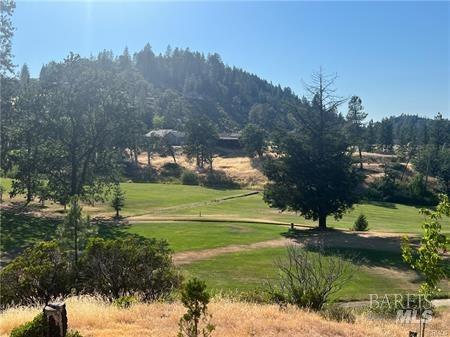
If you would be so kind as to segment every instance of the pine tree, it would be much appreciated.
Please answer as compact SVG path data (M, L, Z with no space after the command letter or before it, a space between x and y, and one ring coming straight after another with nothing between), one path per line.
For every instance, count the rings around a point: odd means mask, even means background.
M95 226L91 225L89 216L84 216L82 212L82 208L79 203L79 198L76 196L71 198L69 211L64 220L58 227L57 232L61 245L73 255L73 260L75 268L78 266L79 257L79 253L83 250L87 243L88 239L96 234L96 230Z
M306 87L313 97L307 109L292 106L296 133L284 133L274 140L273 145L276 156L270 159L264 170L269 180L264 192L264 199L270 206L285 210L299 211L301 215L308 219L319 220L319 228L326 229L326 217L332 213L338 219L357 199L355 190L359 180L359 176L352 165L352 158L348 151L348 144L343 134L344 119L337 113L337 107L344 101L333 96L334 90L332 86L335 78L327 78L322 72L315 74L313 85Z
M348 128L348 133L351 145L356 145L358 148L360 164L360 169L363 170L362 149L364 143L364 139L363 135L364 131L364 125L363 123L368 114L364 110L362 104L362 100L357 96L352 96L350 100L348 105L347 122L349 123Z
M3 76L14 73L15 66L12 61L13 57L12 52L12 40L14 33L15 27L14 29L13 24L11 18L14 12L16 5L15 0L1 0L0 5L0 33L1 37L0 42L0 74Z
M125 205L125 195L121 188L119 184L116 184L113 189L113 193L111 203L111 205L116 212L115 218L116 216L117 220L120 216L120 212L123 208Z

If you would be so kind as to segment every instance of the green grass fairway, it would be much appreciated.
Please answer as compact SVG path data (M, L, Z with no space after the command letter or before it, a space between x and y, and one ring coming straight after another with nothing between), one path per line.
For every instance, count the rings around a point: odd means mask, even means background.
M170 184L136 183L123 183L121 185L125 193L126 200L123 215L136 215L151 212L158 212L163 208L170 208L177 209L190 204L203 203L214 200L242 194L249 191L243 190L227 190L206 188L198 186L193 186ZM111 209L108 204L107 209L112 212L112 207Z
M171 247L175 252L191 250L196 250L214 248L237 244L247 244L274 239L283 238L282 234L287 232L286 226L280 226L265 224L222 222L166 222L164 223L144 223L134 224L122 231L125 233L134 234L149 238L166 239Z
M277 275L277 270L274 264L274 260L284 256L286 251L285 248L267 248L250 251L223 255L207 260L195 262L191 264L182 266L188 277L197 277L206 281L209 286L215 290L234 291L250 291L262 286L265 280L273 279ZM354 275L352 279L336 296L340 299L353 300L368 299L369 293L376 293L380 294L410 291L416 291L418 285L405 278L400 278L396 275L384 274L376 270L372 270L368 268L371 264L363 265Z
M399 204L383 203L367 203L355 205L354 209L349 211L341 220L337 221L331 216L327 219L329 227L348 229L352 226L359 214L364 213L369 221L369 229L375 231L397 232L408 233L418 233L422 232L421 225L424 219L419 213L420 207L409 206ZM200 211L203 217L216 217L221 216L231 218L248 218L292 222L299 224L317 225L313 222L291 213L279 213L278 210L269 208L262 199L261 193L236 199L225 200L217 203L205 205L200 205L182 209L166 209L161 212L170 215L197 215ZM450 233L450 218L441 219L444 232Z

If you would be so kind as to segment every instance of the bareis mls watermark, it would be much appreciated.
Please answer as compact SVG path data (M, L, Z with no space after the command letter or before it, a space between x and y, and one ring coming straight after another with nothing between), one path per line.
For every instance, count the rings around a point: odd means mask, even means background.
M381 296L378 294L369 294L370 305L370 309L379 312L388 312L396 314L396 322L399 324L413 324L417 323L422 324L431 322L433 315L432 305L431 300L426 295L420 294L411 294L385 294Z

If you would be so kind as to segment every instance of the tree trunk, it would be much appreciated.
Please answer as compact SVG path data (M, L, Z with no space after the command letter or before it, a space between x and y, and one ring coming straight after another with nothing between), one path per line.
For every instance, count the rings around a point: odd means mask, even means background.
M119 211L120 210L116 209L116 217L118 220L119 216Z
M363 166L362 153L361 148L362 147L358 146L359 153L360 165L360 170L363 170Z
M319 214L319 229L324 230L327 228L326 223L326 216L327 218L326 214Z

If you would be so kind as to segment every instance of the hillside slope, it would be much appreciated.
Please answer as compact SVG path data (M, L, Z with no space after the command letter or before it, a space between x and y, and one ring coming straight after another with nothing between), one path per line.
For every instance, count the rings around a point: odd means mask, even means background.
M289 308L281 311L277 305L262 305L224 300L216 300L210 306L210 312L212 316L212 323L217 326L212 336L229 337L287 337L333 337L337 336L354 337L407 337L408 331L417 329L416 325L410 324L397 324L393 321L387 321L369 320L365 317L359 316L355 324L341 323L325 320L316 314ZM176 336L178 329L178 321L185 311L179 302L171 303L138 304L126 309L120 309L99 299L88 297L82 298L70 298L66 301L70 329L77 329L83 336L102 337L149 337L163 337ZM14 308L7 310L0 315L0 337L6 337L12 329L20 324L33 318L42 309L38 308ZM447 336L449 331L446 323L450 318L450 313L447 311L427 325L427 331L434 331L441 336Z

